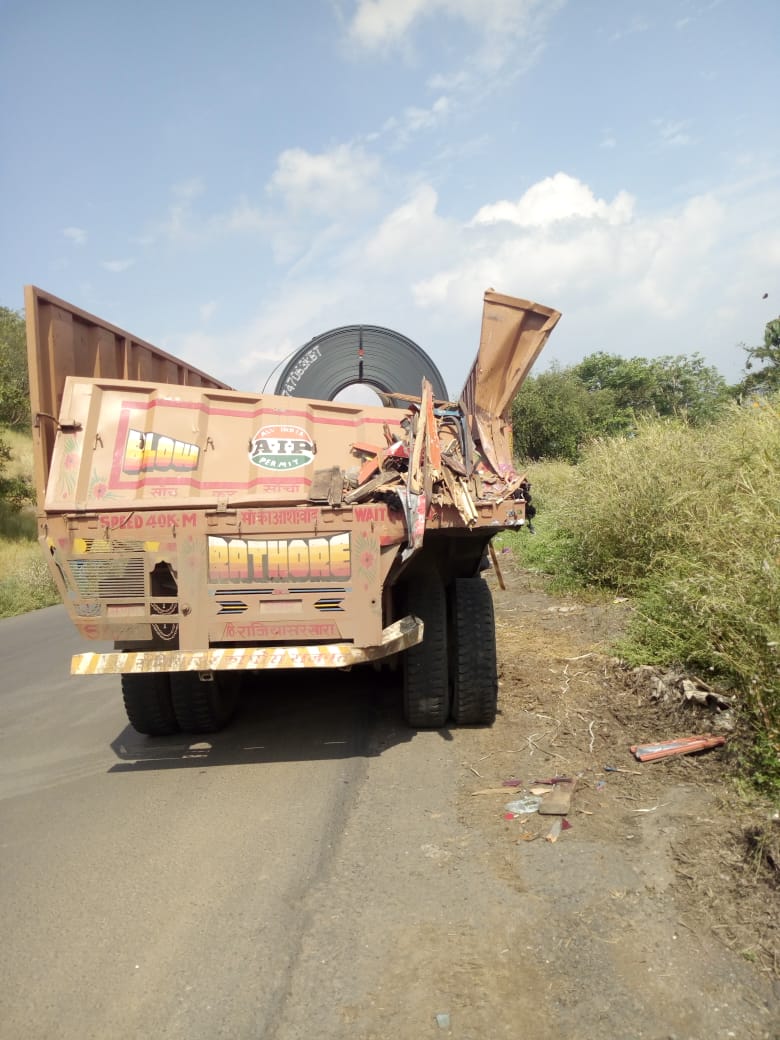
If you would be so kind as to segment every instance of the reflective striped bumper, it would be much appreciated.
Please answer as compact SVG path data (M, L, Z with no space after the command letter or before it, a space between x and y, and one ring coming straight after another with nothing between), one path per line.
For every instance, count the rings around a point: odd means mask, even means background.
M146 673L192 671L198 672L301 668L343 668L380 659L420 643L423 637L423 622L416 617L408 616L383 629L381 645L363 648L344 643L311 645L215 648L199 651L117 651L99 654L90 652L74 655L71 662L71 675L93 675L119 673Z

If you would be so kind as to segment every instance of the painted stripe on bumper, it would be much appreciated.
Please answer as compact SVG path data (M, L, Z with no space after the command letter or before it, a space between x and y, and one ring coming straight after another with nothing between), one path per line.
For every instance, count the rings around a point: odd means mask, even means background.
M139 673L304 668L341 668L380 659L419 643L423 637L423 623L417 617L407 616L384 629L381 645L359 649L347 643L291 646L214 648L201 651L119 651L100 654L88 652L72 656L71 675L93 675L119 673Z

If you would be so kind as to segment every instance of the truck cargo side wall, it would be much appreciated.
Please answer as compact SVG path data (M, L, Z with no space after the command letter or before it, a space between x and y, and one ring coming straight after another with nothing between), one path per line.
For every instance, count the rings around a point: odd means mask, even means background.
M96 318L33 286L26 286L25 292L31 407L33 425L35 482L38 502L42 503L59 419L66 424L71 417L60 415L66 377L71 376L97 377L199 387L228 388L224 383L118 328Z

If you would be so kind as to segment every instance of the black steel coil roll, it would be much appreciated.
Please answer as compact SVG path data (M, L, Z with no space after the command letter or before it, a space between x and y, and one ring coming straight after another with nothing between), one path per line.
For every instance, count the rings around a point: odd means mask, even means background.
M410 339L391 329L369 325L352 325L334 329L315 337L299 349L286 364L277 381L275 394L332 401L346 387L356 384L367 384L386 397L391 399L394 393L420 395L423 376L431 382L435 400L448 400L448 395L441 374L426 353Z

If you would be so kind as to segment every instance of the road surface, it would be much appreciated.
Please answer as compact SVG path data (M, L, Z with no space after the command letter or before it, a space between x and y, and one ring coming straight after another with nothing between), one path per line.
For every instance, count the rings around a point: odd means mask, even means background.
M713 961L722 1006L697 993L698 948L691 936L652 931L660 906L640 906L641 875L593 841L558 851L542 841L526 846L495 830L500 800L464 799L477 781L474 772L494 734L476 730L409 733L400 720L397 685L373 672L276 674L246 697L240 716L226 732L202 741L142 738L126 725L116 678L70 678L69 655L82 647L61 608L0 622L0 873L0 1039L5 1040L98 1040L146 1037L169 1040L326 1040L344 1037L381 1040L451 1036L474 1040L616 1037L689 1037L771 1036L765 991L751 989L737 958ZM640 955L621 961L629 905L643 923ZM493 832L474 824L474 812L488 813ZM614 906L613 890L629 893L626 906Z

